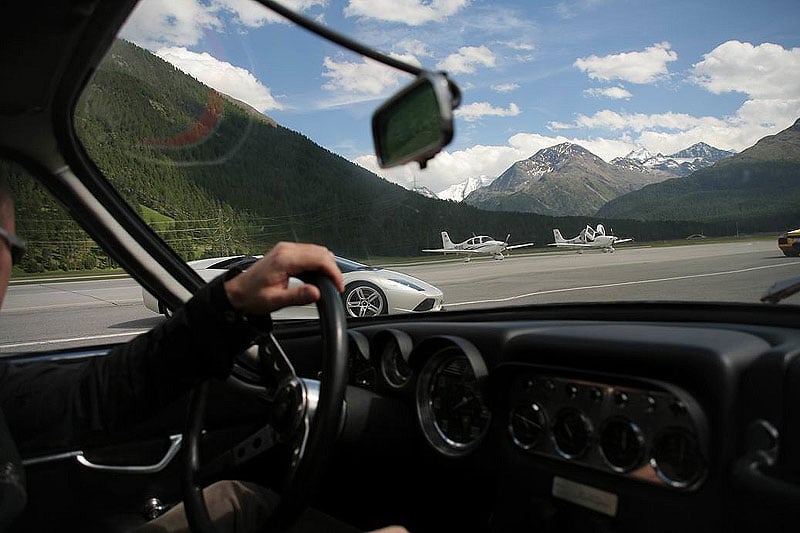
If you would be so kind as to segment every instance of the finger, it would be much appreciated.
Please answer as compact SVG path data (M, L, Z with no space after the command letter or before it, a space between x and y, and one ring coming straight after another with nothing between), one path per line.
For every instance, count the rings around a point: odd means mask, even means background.
M286 255L282 257L288 260L287 270L291 274L296 274L306 271L318 271L328 276L335 284L339 292L343 292L344 288L343 278L341 272L336 263L334 255L326 248L321 246L308 244L298 244L294 250L287 250Z
M318 288L308 283L303 285L274 291L269 297L270 306L275 310L288 306L296 306L309 304L318 301L320 297L320 292Z

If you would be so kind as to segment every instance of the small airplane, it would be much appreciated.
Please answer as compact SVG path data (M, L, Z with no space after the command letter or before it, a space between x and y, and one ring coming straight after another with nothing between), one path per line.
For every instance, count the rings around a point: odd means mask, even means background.
M555 242L547 245L552 246L570 248L576 248L578 253L582 253L584 249L602 249L604 253L608 252L613 253L615 250L613 245L632 241L633 239L624 239L611 235L606 235L604 225L598 224L596 229L588 225L575 237L570 239L565 239L561 234L559 229L553 229Z
M506 256L502 253L508 250L534 246L534 243L529 243L513 245L508 246L508 240L511 234L508 234L505 241L500 241L485 235L476 236L476 235L460 243L453 243L446 231L441 231L442 243L442 248L438 249L423 249L422 252L442 253L447 254L451 253L467 255L466 261L470 261L470 255L481 254L493 255L495 260L502 260Z

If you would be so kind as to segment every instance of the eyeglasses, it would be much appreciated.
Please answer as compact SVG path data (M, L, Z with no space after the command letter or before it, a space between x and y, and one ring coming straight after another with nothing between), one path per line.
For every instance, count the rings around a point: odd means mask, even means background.
M12 260L12 264L17 264L21 259L26 249L26 245L25 241L13 233L11 233L0 227L0 238L5 240L10 250Z

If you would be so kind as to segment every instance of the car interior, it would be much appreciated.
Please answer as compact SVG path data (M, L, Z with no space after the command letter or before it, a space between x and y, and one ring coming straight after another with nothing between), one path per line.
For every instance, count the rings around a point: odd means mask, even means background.
M28 503L10 531L125 531L217 479L242 479L282 489L289 506L309 505L362 530L400 523L412 532L796 531L800 513L800 332L796 305L642 302L551 304L344 319L335 290L328 284L320 306L320 321L276 323L271 339L240 356L229 379L198 385L192 394L144 423L117 432L87 435L77 447L39 440L19 447L27 475ZM160 300L176 308L202 285L199 276L141 220L110 185L77 136L72 110L135 3L86 0L35 1L4 5L0 50L4 83L0 84L0 152L4 160L24 168L114 260ZM301 388L317 407L305 415L301 470L290 456L300 445L285 435L274 406ZM16 354L7 359L18 366L44 360L66 365L110 354L114 344ZM408 161L400 146L383 146L386 160ZM414 159L425 161L436 152L425 144ZM265 367L267 355L280 362L279 369ZM296 388L277 385L288 374Z

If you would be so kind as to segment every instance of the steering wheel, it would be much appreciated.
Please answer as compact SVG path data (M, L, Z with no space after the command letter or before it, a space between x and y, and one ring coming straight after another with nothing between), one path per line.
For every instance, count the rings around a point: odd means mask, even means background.
M314 402L316 393L315 383L299 378L277 341L271 333L258 341L260 371L270 406L270 424L266 426L209 464L216 471L238 464L255 455L262 453L278 442L288 443L292 449L288 474L285 478L280 501L269 521L270 530L281 530L293 524L307 506L307 499L315 484L339 431L347 382L347 324L341 297L332 281L322 274L309 273L299 276L303 281L316 285L322 294L317 304L321 328L322 348L322 375L318 390L318 400ZM202 471L199 446L209 382L205 380L191 391L188 422L183 435L184 449L183 481L184 503L190 530L194 533L213 533L215 529L210 519L202 492L201 478L206 477L209 469Z

